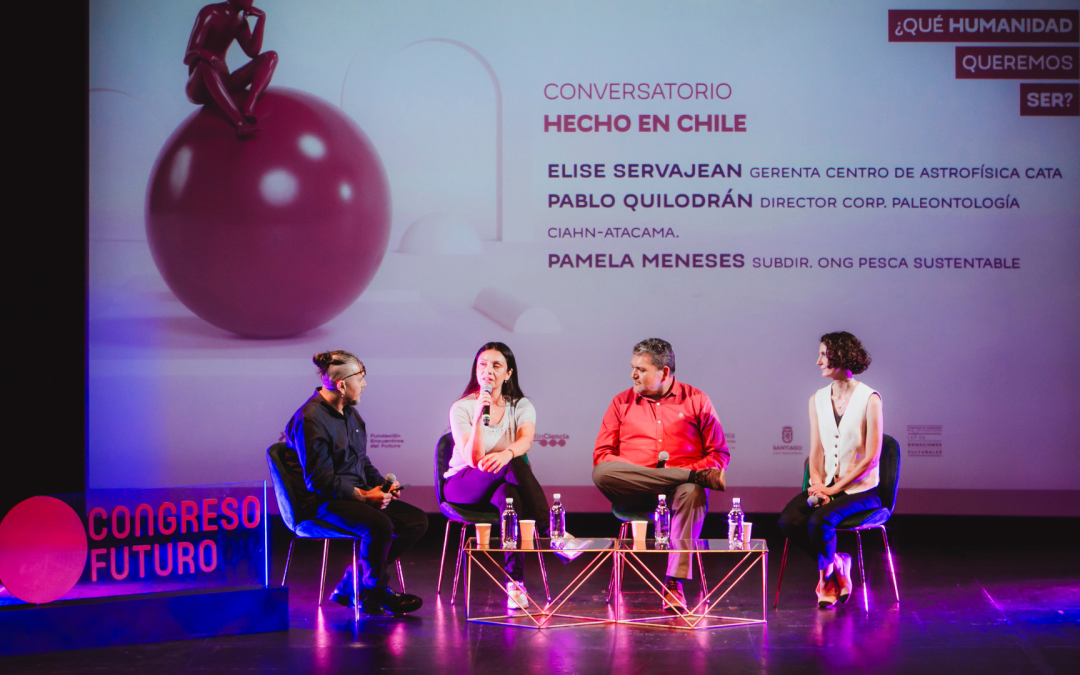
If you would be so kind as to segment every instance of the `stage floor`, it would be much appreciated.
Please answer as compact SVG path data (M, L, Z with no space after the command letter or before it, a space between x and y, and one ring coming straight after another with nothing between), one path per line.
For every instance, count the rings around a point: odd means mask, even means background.
M520 674L527 673L817 673L870 672L893 673L1080 673L1080 555L1074 544L994 547L990 540L975 546L937 546L902 528L891 537L896 559L901 602L895 603L879 536L864 535L870 593L870 612L864 612L860 594L838 609L817 611L812 591L816 575L811 559L798 550L790 553L778 610L771 609L784 541L761 518L754 533L768 536L770 547L767 625L687 632L628 626L599 626L541 631L467 623L462 596L454 607L448 603L452 569L447 570L441 599L434 595L444 522L434 516L428 536L407 559L404 570L407 589L424 597L425 607L406 618L364 618L354 625L351 611L330 602L316 608L321 545L299 542L290 572L290 631L283 632L0 658L0 673L45 675L65 673L350 673L383 672ZM582 589L586 605L602 608L609 565ZM339 578L348 557L347 543L331 544L329 587ZM760 611L760 573L747 590L727 598L736 610L743 602ZM610 524L595 518L570 522L578 535L603 535ZM629 605L653 604L641 582L628 579L625 597ZM581 564L566 566L550 561L547 566L554 585L568 582ZM275 535L273 573L279 583L289 538ZM542 592L535 562L528 561L529 589L535 596ZM841 539L841 549L854 554L854 535ZM498 600L493 594L477 592L473 601ZM686 587L691 601L698 588L693 582ZM1075 530L1075 521L1066 521L1066 537Z

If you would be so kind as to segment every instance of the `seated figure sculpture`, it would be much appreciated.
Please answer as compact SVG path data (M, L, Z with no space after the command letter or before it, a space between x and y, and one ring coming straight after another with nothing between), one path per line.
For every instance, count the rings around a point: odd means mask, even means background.
M266 14L253 6L253 0L228 0L224 2L201 8L190 37L183 63L189 67L189 78L185 89L190 101L197 104L215 103L232 122L239 137L253 136L259 129L255 109L259 97L267 89L279 59L274 51L261 52ZM230 73L225 61L227 52L234 39L252 60ZM254 31L249 27L248 17L256 17Z

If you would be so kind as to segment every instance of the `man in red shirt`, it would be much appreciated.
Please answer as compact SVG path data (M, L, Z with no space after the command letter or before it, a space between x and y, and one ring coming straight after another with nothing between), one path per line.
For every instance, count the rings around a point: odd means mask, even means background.
M658 494L664 493L672 511L671 536L673 540L699 538L707 508L709 489L725 490L724 472L730 456L719 420L708 396L692 386L674 381L675 361L672 346L664 340L652 338L635 345L631 362L634 387L615 396L605 413L594 451L593 482L613 504L627 510L650 511L656 508ZM668 559L665 609L673 602L686 606L682 580L692 578L689 553L671 553ZM664 468L657 468L661 450L669 455Z

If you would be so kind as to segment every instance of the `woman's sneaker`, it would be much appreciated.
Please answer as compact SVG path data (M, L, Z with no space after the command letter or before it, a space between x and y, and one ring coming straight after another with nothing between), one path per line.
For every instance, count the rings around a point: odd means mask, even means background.
M512 609L526 609L529 605L529 598L526 590L523 584L511 581L506 584L506 590L508 595L507 604L507 608Z

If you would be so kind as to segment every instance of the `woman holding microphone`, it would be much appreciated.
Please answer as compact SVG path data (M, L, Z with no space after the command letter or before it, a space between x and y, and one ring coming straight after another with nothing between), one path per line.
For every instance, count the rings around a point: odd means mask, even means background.
M548 537L547 499L524 456L530 449L534 438L536 415L534 407L519 386L516 359L508 346L500 342L489 342L481 347L475 357L469 383L461 397L451 407L449 417L455 447L446 474L445 497L451 503L472 505L490 503L502 512L508 498L512 498L515 510L521 519L534 519L539 537ZM505 553L505 570L511 581L507 583L508 607L513 609L526 608L529 602L524 585L524 557L520 551Z
M849 515L882 506L877 490L879 479L878 469L883 439L882 404L880 394L865 384L852 378L868 369L871 359L858 339L848 332L836 332L821 336L817 362L823 377L830 380L829 384L815 393L809 400L809 415L811 430L809 465L810 487L792 499L782 512L779 524L787 537L818 560L819 579L815 590L819 608L825 609L848 600L852 589L850 555L836 553L836 527Z

